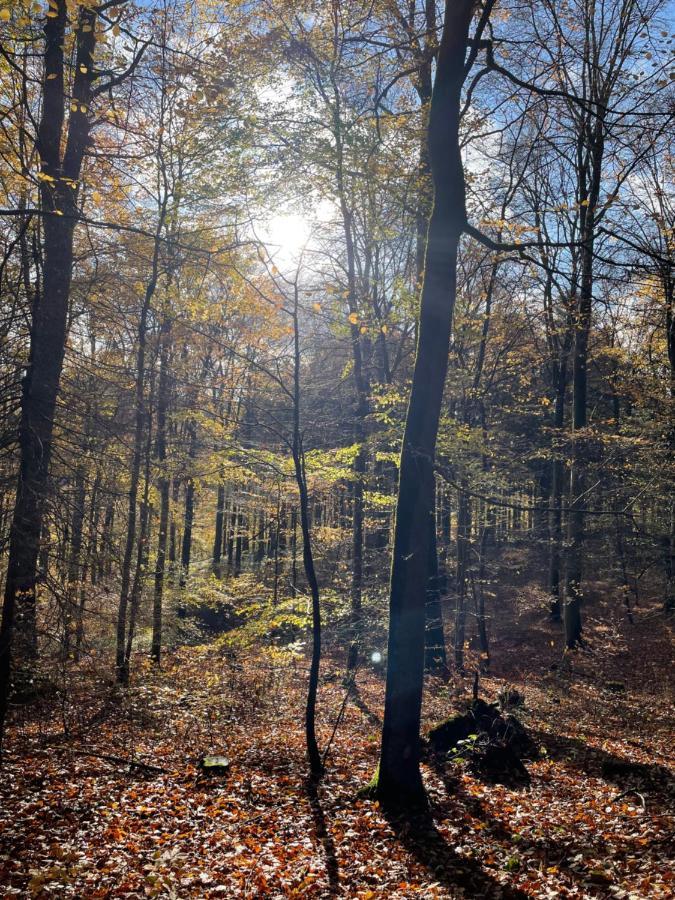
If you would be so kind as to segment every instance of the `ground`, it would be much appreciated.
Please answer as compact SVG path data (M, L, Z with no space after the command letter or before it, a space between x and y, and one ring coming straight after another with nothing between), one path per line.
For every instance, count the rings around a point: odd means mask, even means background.
M307 782L302 726L306 665L303 659L246 653L245 658L212 646L184 648L168 656L159 674L137 660L135 684L124 694L96 677L94 661L83 667L57 714L33 707L19 711L9 735L0 780L0 879L5 897L320 898L572 897L667 898L675 892L673 791L672 636L655 603L639 607L632 627L609 589L588 606L587 628L590 650L562 660L559 633L547 623L535 591L516 582L508 602L493 623L492 672L480 682L481 695L492 700L507 684L524 693L525 705L518 713L542 748L541 759L530 763L531 787L517 791L476 780L461 763L423 769L431 803L430 817L408 823L386 816L377 803L356 797L376 768L384 674L368 664L358 672L358 691L345 702L342 661L336 654L325 659L319 696L321 744L325 747L344 706L326 761L327 774L317 786ZM430 679L426 690L425 729L458 708L471 691L471 673L462 678ZM197 767L204 753L225 754L230 769L210 776ZM158 769L128 768L128 760L148 763Z

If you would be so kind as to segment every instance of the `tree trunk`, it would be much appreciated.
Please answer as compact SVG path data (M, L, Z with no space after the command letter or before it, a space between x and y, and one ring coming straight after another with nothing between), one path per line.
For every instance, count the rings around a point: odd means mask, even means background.
M437 551L435 512L430 518L429 557L429 575L428 579L425 614L426 618L425 631L425 667L426 671L444 675L448 670L443 621L442 599Z
M161 662L162 643L162 625L164 584L166 564L168 530L170 507L170 479L166 469L167 414L169 405L170 389L169 360L172 322L169 313L165 309L160 330L160 364L157 409L157 428L155 450L159 473L159 491L160 505L153 599L153 612L151 658L156 665Z
M561 575L562 521L562 504L565 467L562 454L562 449L559 445L562 438L565 415L565 401L568 373L568 359L572 338L572 330L567 328L555 369L556 380L555 389L554 427L555 430L552 450L549 525L550 544L549 555L549 575L548 580L550 599L550 616L555 621L561 621L560 579Z
M44 81L42 88L42 115L36 140L41 162L40 198L43 212L43 289L34 306L29 360L23 383L19 437L19 475L11 526L0 638L0 748L10 688L12 643L16 625L17 638L14 653L17 663L31 669L37 654L36 600L37 561L47 491L55 409L65 350L73 259L73 238L77 215L78 188L82 163L90 132L89 111L95 42L96 10L82 5L79 9L71 109L66 144L62 154L65 109L64 46L67 21L67 2L55 0L50 16L45 19Z
M167 200L164 196L160 210L154 244L151 276L146 287L139 317L136 366L135 403L135 424L131 468L126 537L121 576L121 584L117 623L116 646L116 675L118 682L124 684L128 682L128 667L125 656L125 643L127 627L127 611L128 607L133 553L136 536L137 503L141 464L143 435L146 419L144 392L145 388L145 361L147 334L147 323L150 306L157 284L159 272L160 237L164 224Z
M466 489L460 489L458 503L457 548L456 585L456 606L454 648L455 666L460 673L464 670L464 649L466 625L466 593L469 574L469 559L471 524L471 515L470 502Z
M192 535L194 519L194 504L195 484L190 472L186 483L184 513L184 525L181 552L181 569L180 586L185 588L190 567L192 544ZM189 435L188 458L192 465L196 454L197 429L196 425L193 421L189 426Z
M464 178L459 142L459 117L467 41L474 5L470 0L446 1L444 24L430 109L428 136L434 187L434 203L428 231L415 366L401 453L390 591L390 613L386 691L380 762L376 784L377 795L384 803L415 804L426 801L419 765L420 757L419 732L423 683L425 616L429 558L429 520L434 508L434 457L447 365L456 290L457 248L466 219Z
M317 694L321 654L321 617L319 588L313 558L311 532L309 517L309 505L302 442L300 401L301 395L300 355L298 309L298 286L296 281L294 288L293 323L294 341L293 431L292 454L299 497L300 523L303 540L303 560L305 573L311 596L312 620L312 650L305 715L305 727L306 745L311 776L318 777L323 773L323 765L317 743L315 726Z
M64 622L63 655L66 660L70 656L72 632L76 629L78 585L82 577L82 551L86 493L85 469L81 466L77 469L71 525L71 541L64 609Z
M75 628L75 648L74 655L75 661L79 661L81 654L84 637L84 617L87 595L87 577L89 572L89 580L92 585L96 585L96 562L95 557L98 525L100 512L99 496L101 479L101 472L98 468L91 493L88 521L88 534L86 555L81 574L80 595Z
M221 564L223 544L223 523L225 511L225 486L221 482L217 489L217 497L216 510L214 543L213 547L212 564L213 571L216 576L220 577L221 573Z
M129 672L133 643L148 557L150 522L150 505L149 501L152 440L152 408L154 388L154 372L153 374L147 416L147 436L145 449L144 482L140 513L140 523L136 563L130 599L130 612L124 659L125 669Z

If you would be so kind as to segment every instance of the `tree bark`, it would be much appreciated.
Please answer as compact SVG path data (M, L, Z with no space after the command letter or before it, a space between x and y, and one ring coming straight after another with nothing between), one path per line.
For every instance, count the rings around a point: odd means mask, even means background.
M152 630L151 659L157 666L161 661L162 639L163 599L166 564L168 531L170 507L170 478L166 470L167 442L167 417L170 393L170 382L169 363L172 321L169 312L165 310L160 329L160 363L157 408L157 426L155 450L159 473L159 492L160 504L153 600L153 621Z
M17 634L14 656L19 665L32 666L37 654L36 599L37 564L47 491L55 409L63 363L67 333L69 301L73 264L73 238L77 215L78 188L82 164L90 132L89 110L95 41L96 10L82 5L79 10L71 110L65 147L62 153L66 96L64 77L64 45L67 20L66 0L55 0L51 15L45 19L44 80L42 88L42 114L38 131L37 146L41 161L40 199L43 212L43 288L35 304L30 338L31 346L27 370L23 380L19 437L19 474L11 526L0 638L0 747L11 683L12 648L15 626Z
M442 597L438 562L435 512L429 519L430 536L429 541L429 575L427 585L427 590L425 616L425 671L441 674L446 674L448 670L443 621Z
M309 504L302 443L300 402L301 396L300 352L298 310L298 284L294 284L293 322L294 344L293 419L292 454L299 497L300 523L303 540L303 560L305 573L310 591L312 615L312 650L305 715L305 727L306 745L311 776L318 777L323 773L323 764L318 748L315 725L317 696L321 654L321 616L319 587L313 559L312 542L309 514Z
M465 74L465 56L474 2L445 2L445 18L430 109L428 136L434 188L434 203L428 231L415 365L401 453L391 578L387 676L380 760L375 792L384 803L417 804L426 802L420 770L420 744L419 733L423 684L425 613L429 557L429 521L434 505L434 456L445 380L456 291L458 243L466 221L464 176L459 143L459 121L461 92Z

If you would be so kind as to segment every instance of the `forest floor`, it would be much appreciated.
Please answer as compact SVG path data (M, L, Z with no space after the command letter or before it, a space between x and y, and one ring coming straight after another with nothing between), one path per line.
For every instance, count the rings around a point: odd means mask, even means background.
M214 646L184 648L168 656L160 674L138 661L135 683L123 694L85 668L59 714L31 707L15 715L0 774L0 883L3 897L71 897L264 898L301 897L406 898L559 897L666 898L675 895L672 625L665 624L655 604L638 607L632 627L625 619L618 601L600 586L585 615L589 649L560 666L560 636L546 620L535 588L515 584L492 633L492 672L481 680L481 695L490 701L507 685L520 690L526 702L517 712L543 750L538 760L527 763L532 783L520 791L478 780L460 763L424 770L432 810L428 820L408 823L386 816L377 803L356 797L374 773L378 752L384 676L370 666L362 668L329 751L326 776L316 787L307 781L302 725L306 668L303 662L261 655L236 658ZM341 660L329 656L323 664L319 698L319 733L325 746L346 696ZM426 684L425 729L457 710L471 693L471 676ZM226 774L203 776L196 764L203 753L224 754L231 762ZM129 759L161 769L127 766Z

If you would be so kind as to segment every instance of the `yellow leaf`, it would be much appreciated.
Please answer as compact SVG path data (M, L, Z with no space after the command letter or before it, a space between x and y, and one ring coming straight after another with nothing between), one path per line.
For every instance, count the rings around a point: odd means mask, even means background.
M51 73L47 75L47 80L52 80L57 78L59 74L55 73Z
M101 202L102 198L101 194L97 191L93 191L92 196L92 200L96 203L97 203Z
M383 334L387 334L388 330L388 328L386 324L382 324L381 327L381 331Z
M9 21L11 17L11 12L7 9L3 9L1 10L0 11L0 21Z
M70 110L73 112L77 112L78 108L78 106L77 102L71 102L70 106Z
M313 303L313 308L316 312L320 312L321 310L321 306L318 302L314 302L316 303Z
M350 323L354 325L358 324L359 318L357 313L353 312L349 314L348 318Z

